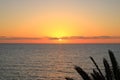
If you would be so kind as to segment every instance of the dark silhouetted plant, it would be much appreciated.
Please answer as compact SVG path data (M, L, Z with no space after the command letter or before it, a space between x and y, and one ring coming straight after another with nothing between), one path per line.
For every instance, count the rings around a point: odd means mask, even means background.
M69 80L74 80L71 78L65 77L67 78L64 79Z
M81 68L77 66L75 66L75 70L81 75L84 80L92 80L86 72Z
M118 64L114 55L112 51L108 50L110 51L108 51L111 62L111 65L109 65L108 61L104 58L103 57L103 61L104 66L105 74L104 76L103 74L99 67L93 58L91 56L90 59L91 59L93 63L96 67L97 70L93 69L93 71L89 76L88 73L85 72L81 67L75 66L75 69L83 79L84 80L120 80L120 70ZM66 80L75 80L71 78L70 78L66 78Z

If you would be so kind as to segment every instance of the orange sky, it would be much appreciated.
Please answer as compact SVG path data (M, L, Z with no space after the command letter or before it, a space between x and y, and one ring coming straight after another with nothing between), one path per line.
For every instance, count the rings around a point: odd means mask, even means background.
M0 19L0 43L120 43L120 23L119 25L120 17L120 1L115 1L111 0L107 1L103 0L98 1L84 0L85 1L79 0L4 0L6 1L2 0L0 2L0 12L1 10ZM76 38L71 38L73 37L78 37ZM81 37L85 37L86 38L81 38ZM68 38L63 38L66 37Z

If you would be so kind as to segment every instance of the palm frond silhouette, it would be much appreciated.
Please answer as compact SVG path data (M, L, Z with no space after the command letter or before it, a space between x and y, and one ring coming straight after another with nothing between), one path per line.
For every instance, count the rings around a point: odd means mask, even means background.
M119 66L115 57L112 51L110 50L108 51L111 63L111 66L105 58L103 58L104 70L105 74L103 76L103 74L99 67L95 61L93 57L90 57L90 58L95 66L97 70L93 69L93 71L94 72L90 73L90 75L84 71L81 67L77 66L75 66L75 69L79 75L84 79L82 80L120 80L120 71ZM66 80L73 80L75 79L69 78L67 76Z

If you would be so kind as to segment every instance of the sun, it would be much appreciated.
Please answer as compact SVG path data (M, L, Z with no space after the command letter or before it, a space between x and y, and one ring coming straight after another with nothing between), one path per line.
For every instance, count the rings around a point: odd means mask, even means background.
M58 41L62 41L61 37L60 39L59 37Z

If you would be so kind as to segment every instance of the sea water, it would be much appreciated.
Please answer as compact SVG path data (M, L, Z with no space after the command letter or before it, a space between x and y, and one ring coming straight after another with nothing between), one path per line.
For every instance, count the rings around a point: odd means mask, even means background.
M76 71L75 72L74 66L78 66L82 67L85 71L89 73L93 71L91 70L95 67L89 57L92 56L100 67L101 69L103 68L103 64L102 63L103 57L107 59L109 62L110 58L109 60L108 50L112 50L117 59L118 63L120 60L120 44L0 44L0 80L65 80L65 77L71 77L77 80L82 80L81 78Z

